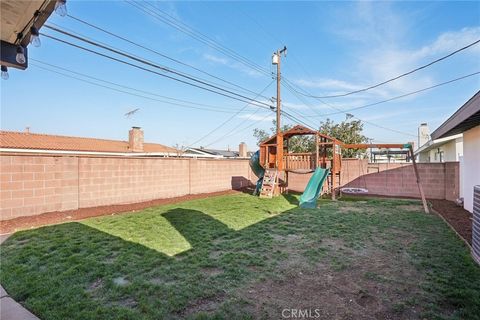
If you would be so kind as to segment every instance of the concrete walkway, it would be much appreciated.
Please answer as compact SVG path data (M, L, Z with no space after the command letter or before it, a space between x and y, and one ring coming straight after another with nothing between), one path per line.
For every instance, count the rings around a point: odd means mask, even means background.
M39 318L34 315L18 303L12 299L0 284L0 319L11 320L39 320ZM4 242L8 237L10 235L0 235L0 244Z

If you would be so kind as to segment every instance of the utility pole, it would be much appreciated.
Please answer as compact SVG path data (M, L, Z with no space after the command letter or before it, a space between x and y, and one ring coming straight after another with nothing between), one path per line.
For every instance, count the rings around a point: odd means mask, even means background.
M272 60L272 64L276 64L277 68L276 81L277 79L277 87L276 110L276 142L277 146L276 150L277 168L278 171L283 171L283 136L281 130L281 92L280 94L281 88L281 56L283 53L286 57L287 49L285 45L284 48L276 51L273 55Z

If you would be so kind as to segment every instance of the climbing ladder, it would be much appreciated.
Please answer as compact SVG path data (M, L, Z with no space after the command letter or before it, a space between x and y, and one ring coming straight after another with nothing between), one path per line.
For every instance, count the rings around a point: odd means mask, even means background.
M260 197L263 198L272 198L275 191L275 189L278 183L278 170L276 169L266 169L264 175L260 192Z

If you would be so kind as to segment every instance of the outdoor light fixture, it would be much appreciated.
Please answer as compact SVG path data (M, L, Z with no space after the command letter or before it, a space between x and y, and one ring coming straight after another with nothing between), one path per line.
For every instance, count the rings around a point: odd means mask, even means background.
M39 38L39 33L38 29L34 26L33 25L30 29L30 44L31 44L35 47L40 47L41 45L40 36Z
M57 14L63 17L67 15L67 9L66 4L67 0L57 0L54 9Z
M20 44L17 48L16 53L17 51L16 57L16 61L20 64L25 64L26 62L26 58L24 53L24 49Z
M1 78L4 80L8 80L9 76L7 67L2 65L1 68Z

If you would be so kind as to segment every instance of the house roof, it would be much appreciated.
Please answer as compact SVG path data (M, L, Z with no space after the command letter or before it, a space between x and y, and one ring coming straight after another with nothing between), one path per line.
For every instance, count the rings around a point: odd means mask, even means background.
M479 91L471 98L448 119L434 131L431 135L431 137L433 140L457 134L462 133L476 126L480 125L480 91Z
M415 156L416 155L420 153L432 150L438 148L443 145L452 141L463 137L463 134L456 134L458 135L448 136L444 138L434 140L430 140L423 145L414 152Z
M26 149L68 151L97 152L125 153L130 152L129 141L99 139L93 138L77 137L53 135L33 133L8 131L0 131L0 147L11 149ZM144 143L144 152L149 153L174 153L178 150L161 144L149 143Z
M195 148L189 148L188 151L201 154L206 154L218 156L229 157L238 157L240 152L236 151L224 150L215 149Z

